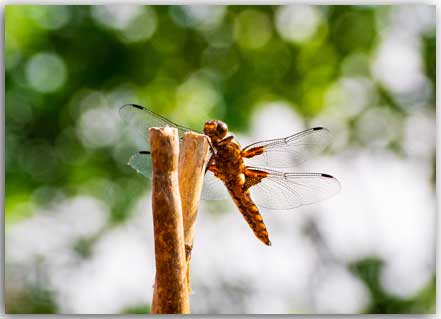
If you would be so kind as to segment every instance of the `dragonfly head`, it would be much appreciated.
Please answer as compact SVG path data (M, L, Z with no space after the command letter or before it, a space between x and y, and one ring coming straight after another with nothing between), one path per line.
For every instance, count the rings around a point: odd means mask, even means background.
M211 140L215 143L225 138L228 133L228 127L224 122L217 120L210 120L212 121L207 121L204 125L204 134L210 137Z

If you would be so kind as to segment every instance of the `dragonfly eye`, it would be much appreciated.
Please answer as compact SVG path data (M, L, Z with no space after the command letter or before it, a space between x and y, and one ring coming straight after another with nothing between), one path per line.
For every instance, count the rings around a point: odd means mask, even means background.
M217 127L216 129L220 138L224 138L227 134L228 133L228 129L227 125L223 122L219 121L217 121Z

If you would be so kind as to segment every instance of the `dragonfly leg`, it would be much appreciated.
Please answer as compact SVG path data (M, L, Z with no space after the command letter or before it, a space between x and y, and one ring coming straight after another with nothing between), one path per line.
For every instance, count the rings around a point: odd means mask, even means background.
M210 158L206 166L205 172L206 171L210 170L214 173L218 172L217 171L217 167L214 165L215 159L215 155L213 154Z
M244 172L245 178L244 189L247 190L251 187L261 182L261 180L268 176L268 173L264 171L254 169L250 169L246 168Z
M261 146L259 147L254 147L250 149L244 150L243 149L241 153L242 157L247 158L251 158L257 155L259 155L263 153L265 149Z

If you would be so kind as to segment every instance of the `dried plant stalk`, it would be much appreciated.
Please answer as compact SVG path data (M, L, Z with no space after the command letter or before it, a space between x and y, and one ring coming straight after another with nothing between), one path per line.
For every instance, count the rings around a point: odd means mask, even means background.
M150 128L150 138L153 174L152 175L152 201L155 248L156 274L152 313L162 314L183 313L189 313L188 288L186 282L186 268L182 208L179 190L178 171L179 137L176 128Z
M190 290L190 267L191 251L193 246L194 236L194 232L197 214L203 182L209 146L206 136L192 132L185 132L179 158L179 186L182 204L185 249L186 253L187 277L187 285Z

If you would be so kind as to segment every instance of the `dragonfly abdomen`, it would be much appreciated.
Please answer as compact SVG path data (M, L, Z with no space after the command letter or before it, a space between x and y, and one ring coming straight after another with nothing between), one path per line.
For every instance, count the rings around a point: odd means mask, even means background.
M271 246L271 243L269 239L269 235L265 225L262 217L257 207L252 200L248 192L246 192L241 189L237 191L237 187L228 187L228 184L227 187L232 198L250 227L253 231L256 237L260 240L266 245Z

